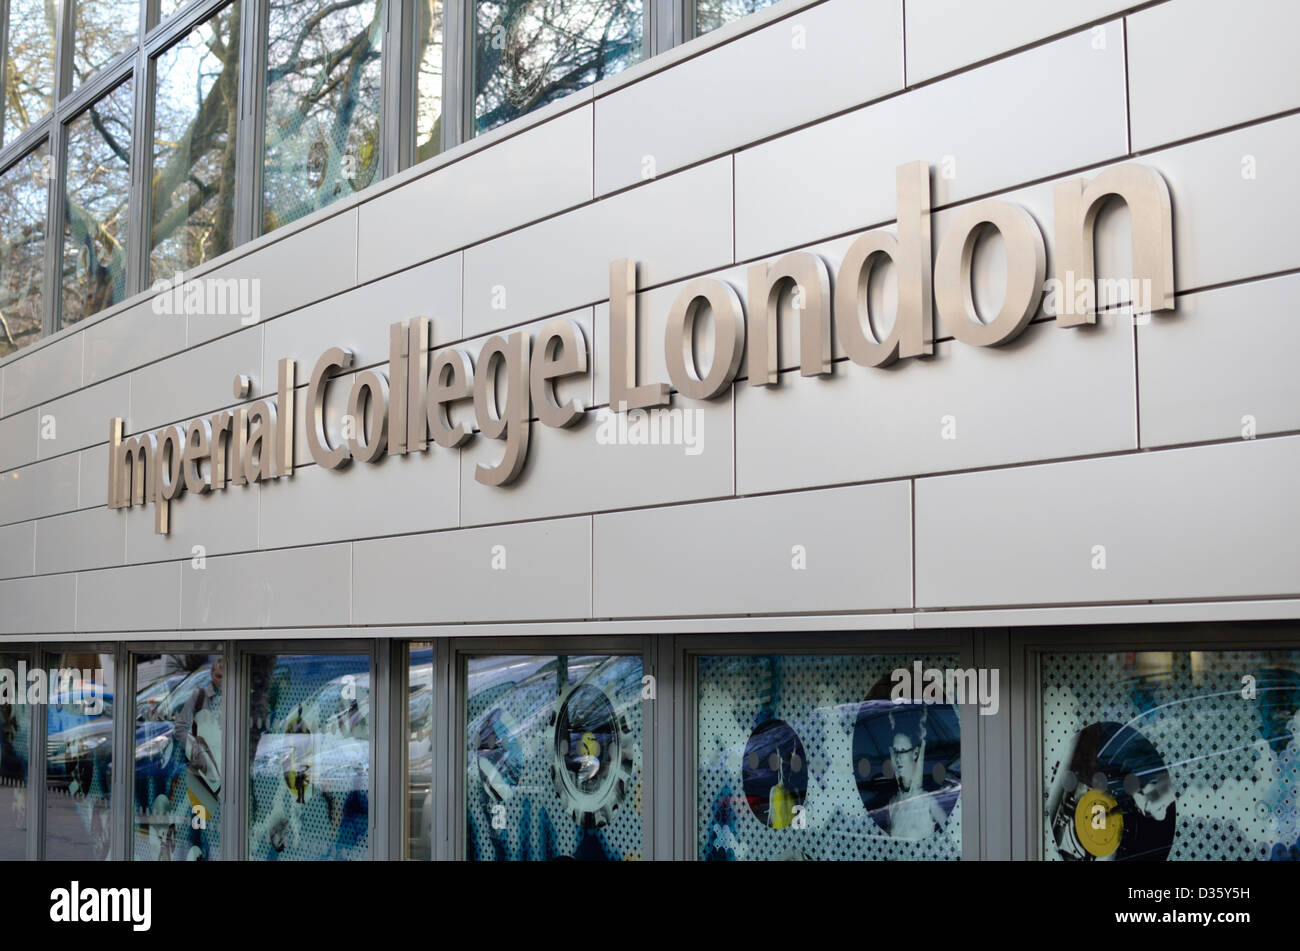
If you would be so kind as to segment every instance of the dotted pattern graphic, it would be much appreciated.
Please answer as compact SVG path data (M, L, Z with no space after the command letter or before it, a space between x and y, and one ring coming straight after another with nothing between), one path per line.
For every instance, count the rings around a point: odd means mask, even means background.
M1084 727L1103 720L1129 725L1149 740L1167 765L1177 803L1177 824L1169 860L1241 860L1294 859L1300 856L1300 820L1295 803L1300 769L1300 651L1210 651L1205 652L1063 653L1043 655L1040 664L1040 685L1044 807L1073 737ZM1044 821L1043 856L1061 859ZM1253 677L1254 699L1243 697L1245 677Z
M466 746L467 858L474 860L639 860L643 850L642 766L642 659L638 656L531 656L470 658L468 676ZM574 818L571 803L561 796L552 777L556 745L554 721L562 695L577 684L589 684L606 692L621 723L626 724L624 739L634 756L625 797L611 811L608 823L599 828L581 828ZM490 727L502 752L494 764L493 793L486 787L478 749Z
M828 655L744 656L699 657L697 684L697 842L700 859L731 860L807 859L814 860L957 860L961 854L961 800L959 795L939 834L912 839L890 837L868 813L858 789L853 756L853 730L862 703L874 686L898 667L911 669L917 655ZM744 797L742 773L745 747L756 726L777 717L794 729L807 755L807 790L803 802L805 827L771 828L756 816ZM956 655L920 656L924 668L953 668L958 664Z

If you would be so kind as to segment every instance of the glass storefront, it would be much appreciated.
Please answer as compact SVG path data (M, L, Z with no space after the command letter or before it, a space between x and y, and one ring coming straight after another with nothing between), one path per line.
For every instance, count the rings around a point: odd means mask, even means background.
M642 756L642 660L640 656L600 655L469 656L466 665L465 747L466 761L466 857L472 860L639 860L643 849Z
M1144 651L1089 646L1088 630L1010 636L1026 671L954 695L950 685L981 676L967 635L943 635L910 652L889 641L871 653L872 634L819 636L797 651L798 638L679 637L668 676L653 675L663 656L653 637L534 639L303 642L287 652L265 643L11 647L0 653L0 857L135 861L444 859L480 861L690 859L705 861L828 860L951 860L986 857L980 829L1021 813L1040 830L1016 857L1074 861L1300 860L1300 650L1293 625L1278 624L1253 648L1185 649L1200 634L1221 645L1226 628L1209 624L1146 639ZM963 770L963 757L1011 764L1005 775Z
M1039 667L1043 857L1052 860L1117 861L1206 860L1300 860L1300 810L1296 809L1300 780L1300 650L1182 651L1043 653Z
M910 671L917 656L848 654L766 655L733 654L698 657L695 684L697 850L700 860L811 860L956 859L961 857L961 737L958 710L951 704L894 700L892 672ZM933 655L920 658L926 668L956 668L956 655Z

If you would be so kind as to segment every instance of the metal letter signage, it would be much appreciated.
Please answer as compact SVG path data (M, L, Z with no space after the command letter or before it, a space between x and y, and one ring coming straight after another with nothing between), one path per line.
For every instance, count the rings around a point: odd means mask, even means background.
M715 278L697 278L680 289L665 323L664 362L670 382L638 382L637 262L627 258L610 264L609 390L611 411L618 413L671 405L674 398L710 400L729 392L741 368L749 319L747 378L752 386L780 386L778 344L781 319L798 321L799 368L803 377L833 375L832 331L853 365L872 368L933 353L935 308L956 341L971 346L999 346L1017 337L1042 307L1063 328L1095 323L1101 299L1095 290L1094 232L1099 211L1112 196L1124 201L1130 211L1134 270L1128 301L1134 314L1175 309L1172 214L1168 187L1158 171L1128 163L1055 185L1055 274L1046 282L1046 247L1040 226L1024 209L1001 200L984 200L956 209L931 261L930 166L915 161L897 168L897 234L880 228L854 240L834 274L820 255L799 251L748 267L746 304L731 285ZM324 469L344 469L353 461L375 464L385 456L457 448L476 436L467 416L472 409L479 436L503 443L498 464L475 466L475 479L485 485L504 486L516 480L526 467L533 413L548 428L569 428L587 415L578 400L559 402L555 382L590 373L589 345L579 324L561 317L545 324L535 341L526 330L493 336L482 345L477 362L459 347L431 351L429 318L413 317L390 326L388 372L373 368L352 375L342 436L332 444L326 425L326 393L338 376L358 363L351 350L331 347L315 362L306 393L306 439L312 459ZM110 420L107 505L112 509L154 503L156 532L170 531L170 503L186 492L197 494L294 475L294 359L278 363L277 392L246 406L127 437L122 417ZM979 235L988 227L999 231L1006 250L1006 286L1002 304L990 320L981 319L974 301L972 266ZM890 259L898 278L898 306L893 328L883 337L875 330L868 300L869 278L882 257ZM713 363L702 371L695 358L695 322L706 309L712 318ZM235 377L235 397L248 398L249 378Z

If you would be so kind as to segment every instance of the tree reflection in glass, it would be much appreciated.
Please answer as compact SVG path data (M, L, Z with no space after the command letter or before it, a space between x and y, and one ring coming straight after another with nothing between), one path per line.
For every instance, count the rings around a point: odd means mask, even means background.
M732 21L773 5L778 0L696 0L696 35L702 35Z
M61 262L62 324L73 323L125 298L133 97L133 82L128 79L67 124L63 253Z
M476 132L485 131L616 73L642 59L643 0L475 0L474 98Z
M139 0L73 0L74 18L72 61L73 83L77 85L94 75L101 68L134 46L138 32L140 12Z
M166 280L233 247L234 207L238 107L239 3L224 8L157 58L152 150L150 264L151 281Z
M267 233L370 184L379 169L381 133L381 40L384 24L383 3L378 0L270 0L268 21L262 228Z
M422 161L438 153L441 147L443 78L443 0L420 0L417 10L415 41L415 61L417 65L416 125L415 129L416 161Z
M5 99L4 144L9 144L50 110L52 102L55 48L56 0L10 0L5 75Z
M0 358L40 338L42 324L44 264L49 177L51 166L47 143L43 143L0 176Z

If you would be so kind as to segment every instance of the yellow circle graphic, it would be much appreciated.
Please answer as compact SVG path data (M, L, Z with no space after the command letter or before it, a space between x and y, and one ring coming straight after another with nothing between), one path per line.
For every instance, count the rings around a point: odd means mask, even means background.
M1079 842L1087 852L1096 857L1105 857L1114 853L1120 844L1123 828L1123 818L1117 807L1117 800L1102 790L1091 789L1080 798L1075 813L1075 829Z

